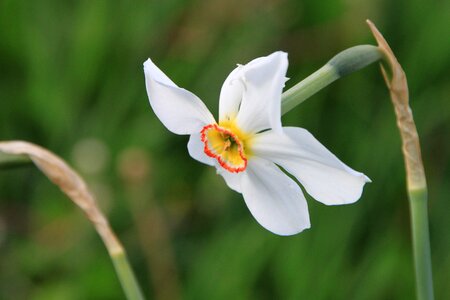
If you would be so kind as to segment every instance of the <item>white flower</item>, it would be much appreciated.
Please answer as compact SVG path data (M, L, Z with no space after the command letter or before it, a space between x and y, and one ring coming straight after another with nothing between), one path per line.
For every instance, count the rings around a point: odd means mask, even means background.
M200 99L189 91L179 87L171 80L149 59L144 64L147 91L151 106L159 119L171 132L181 135L190 135L188 146L189 154L195 159L207 165L214 166L230 188L242 194L246 204L254 217L263 227L279 235L292 235L310 227L309 215L306 200L299 185L277 166L279 166L296 178L310 195L324 204L333 205L353 203L360 198L364 184L371 180L363 174L355 171L344 164L321 144L305 129L294 127L281 127L281 96L288 64L287 54L283 52L276 52L266 57L258 58L245 65L238 65L225 80L220 95L218 124Z

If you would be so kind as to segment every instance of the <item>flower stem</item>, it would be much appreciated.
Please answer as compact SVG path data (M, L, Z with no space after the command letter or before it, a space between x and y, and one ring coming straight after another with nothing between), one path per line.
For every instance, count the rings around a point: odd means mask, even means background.
M55 184L84 212L86 216L91 222L103 241L113 262L116 271L128 300L140 300L144 298L125 254L125 250L110 225L107 219L98 206L94 196L89 190L83 179L62 159L46 149L30 143L21 141L0 141L0 158L2 158L2 162L14 164L17 161L28 161L32 162Z
M121 283L123 289L126 295L127 299L132 300L143 300L144 298L142 294L139 286L132 270L129 263L126 255L122 247L122 251L118 251L110 254L112 260L117 274Z
M335 69L335 68L327 64L303 80L298 83L294 86L282 94L282 105L281 109L283 115L316 93L320 90L339 78L339 76Z
M382 58L382 53L378 47L370 45L359 45L345 50L339 53L335 56L326 64L318 70L288 90L282 94L282 114L286 113L316 93L320 90L338 79L363 68L370 64L379 60Z
M418 190L408 190L411 216L412 237L415 267L416 280L417 298L420 300L429 300L433 299L433 289L432 274L431 259L429 237L428 219L427 196L427 189L425 188Z
M411 223L416 281L417 300L430 300L434 299L429 235L428 220L427 184L421 156L421 152L418 133L413 118L412 111L409 105L409 94L406 76L402 68L391 49L384 38L372 22L368 20L367 22L374 36L378 43L380 49L383 53L384 59L381 69L392 100L402 141L402 148L406 170L407 188L409 199L411 218Z

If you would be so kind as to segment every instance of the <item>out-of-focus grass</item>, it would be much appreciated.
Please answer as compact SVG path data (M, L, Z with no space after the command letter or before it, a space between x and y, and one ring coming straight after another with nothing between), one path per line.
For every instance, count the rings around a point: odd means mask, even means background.
M354 45L374 42L363 20L370 18L379 26L405 69L410 84L411 102L421 139L430 195L431 242L437 300L450 296L448 277L450 270L450 202L449 145L450 125L449 82L450 50L449 2L440 1L253 1L249 0L213 1L25 1L1 0L0 8L0 140L25 139L48 147L70 161L89 182L129 252L130 259L149 298L161 298L163 288L174 289L170 296L191 299L413 299L414 281L410 242L408 207L400 142L387 92L376 65L335 83L286 115L283 120L285 124L305 127L346 163L372 178L359 203L349 206L327 207L308 198L313 228L295 237L278 237L262 229L252 218L240 196L230 191L212 169L201 165L190 158L186 150L187 137L173 135L164 128L149 108L144 86L142 63L149 56L176 82L200 96L214 113L218 107L218 95L222 82L235 65L280 49L289 52L288 87L318 68L339 51ZM63 195L32 167L0 172L0 299L122 299L123 295L105 249L84 217ZM129 169L120 159L129 149L145 150L147 157L137 156ZM139 173L139 158L148 168ZM101 159L95 168L88 167Z

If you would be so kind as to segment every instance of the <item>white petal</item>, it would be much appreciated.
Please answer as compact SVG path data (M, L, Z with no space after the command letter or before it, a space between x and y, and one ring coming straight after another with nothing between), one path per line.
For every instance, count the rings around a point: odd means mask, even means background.
M310 227L309 215L306 201L300 187L290 178L271 162L260 158L252 157L243 175L241 184L243 197L250 211L257 221L264 227L275 234L284 235L292 235L300 232Z
M188 151L191 157L200 162L214 167L216 160L206 155L204 151L204 144L201 140L201 134L199 133L195 133L190 136L188 144Z
M201 100L196 96L190 92L177 86L149 59L144 64L144 68L147 92L151 106L157 116L167 129L177 134L190 134L200 132L204 125L215 123L214 118Z
M191 134L188 144L188 151L191 157L198 161L207 165L214 166L216 167L217 174L221 175L225 181L229 188L239 193L241 193L240 183L241 173L232 173L228 171L221 167L217 160L206 155L204 151L204 144L201 140L201 134Z
M241 184L242 173L232 173L226 170L217 163L216 162L216 166L217 174L221 175L225 181L229 188L239 193L242 193Z
M242 72L243 66L239 64L229 75L226 79L222 87L220 95L219 108L219 121L234 119L237 115L242 98L244 89L244 83L242 79Z
M281 166L288 172L294 175L312 197L321 202L328 205L348 204L357 201L361 196L364 184L371 181L367 176L350 168L343 163L319 142L305 129L293 127L283 127L284 134L275 133L274 131L268 131L257 135L254 139L252 148L254 154L270 160Z
M245 87L239 112L237 118L238 125L246 132L257 132L269 128L271 128L277 131L281 131L281 96L285 81L285 77L288 65L287 53L278 51L266 57L257 58L246 65L242 67L242 77Z

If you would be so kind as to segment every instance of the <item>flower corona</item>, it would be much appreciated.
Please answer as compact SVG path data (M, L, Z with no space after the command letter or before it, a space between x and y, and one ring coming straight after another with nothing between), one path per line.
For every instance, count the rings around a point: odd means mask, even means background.
M246 169L248 161L247 157L249 152L248 150L246 141L243 135L238 131L236 132L231 128L215 124L211 124L204 127L201 132L201 140L204 144L204 151L206 155L217 160L220 165L226 170L233 173L238 173L243 171Z

